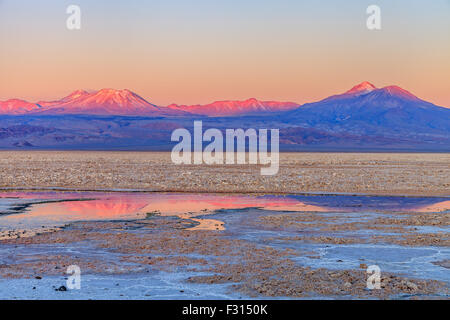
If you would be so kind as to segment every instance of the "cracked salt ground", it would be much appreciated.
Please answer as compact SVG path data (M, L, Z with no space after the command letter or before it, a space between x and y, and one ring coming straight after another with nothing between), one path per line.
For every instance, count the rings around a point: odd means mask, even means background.
M304 234L310 235L318 233L317 227L310 230L296 231L290 227L283 230L261 226L257 227L248 221L256 221L261 217L274 215L274 213L266 210L256 209L241 209L218 213L209 217L217 218L225 222L227 233L231 236L265 245L269 245L279 248L287 248L297 250L301 252L315 252L317 255L309 255L301 254L291 259L303 266L341 270L348 269L359 269L361 264L366 265L377 264L382 271L398 273L407 276L425 279L433 279L447 282L450 288L450 278L448 269L433 264L433 262L445 260L450 258L450 247L412 247L383 244L322 244L306 243L299 241L285 241L295 235ZM398 235L394 233L376 230L354 230L338 234L339 237L352 236L359 236L363 237L369 235ZM319 213L329 217L337 215L341 218L349 218L353 221L359 221L355 213ZM357 214L363 215L363 220L367 221L382 215L389 218L390 214L384 214L366 212ZM420 227L429 232L438 231L442 228L432 227Z
M309 249L317 252L321 259L309 259L305 257L297 257L292 259L303 265L306 265L317 268L340 269L345 269L349 268L354 269L360 268L360 264L367 265L378 265L382 272L393 272L412 277L426 279L433 279L447 282L450 285L449 273L447 269L434 265L433 262L450 258L450 250L442 248L423 247L417 248L407 248L399 246L355 245L328 245L324 247L323 245L310 245ZM306 245L304 249L309 248Z
M0 279L0 288L8 288L8 290L0 290L0 299L55 299L59 300L90 299L133 299L137 300L142 299L165 299L169 300L182 299L234 299L249 298L238 293L230 293L228 289L228 284L205 284L185 283L184 280L193 274L190 273L181 273L155 272L154 274L109 276L86 275L82 276L81 290L69 290L62 292L55 290L66 285L66 277L54 276L45 277L39 280L35 279Z
M278 228L271 228L260 224L250 223L250 221L256 221L262 217L273 216L275 212L266 210L254 208L249 208L245 209L221 210L207 217L216 218L224 222L227 227L228 233L245 240L267 243L269 240L272 241L276 238L283 243L283 238L295 237L301 234L306 234L310 235L319 233L319 230L314 225L316 221L310 221L302 222L306 225L312 227L298 231L288 226L282 229ZM369 221L377 217L384 216L388 217L391 215L365 212L364 214L356 213L326 212L328 213L317 212L313 213L319 217L334 217L338 216L342 222L354 222ZM395 232L388 232L380 230L352 230L351 235L360 238L364 238L369 235L395 235ZM298 244L292 244L284 243L285 247L295 248ZM333 225L337 221L324 221L323 224L328 225ZM350 235L350 232L340 233L340 236ZM330 236L331 232L320 232L320 233ZM361 218L357 217L361 214Z
M36 257L60 255L70 255L76 258L91 258L93 259L98 258L105 262L105 266L109 262L113 262L117 260L120 255L118 254L114 254L106 250L100 250L87 241L77 242L69 244L37 244L24 246L6 245L0 246L0 265L16 263L14 264L23 264L36 261Z
M8 245L0 247L0 266L11 263L22 265L38 261L37 257L50 255L55 256L70 254L77 258L85 258L96 259L103 262L97 269L100 275L87 274L82 276L82 290L69 290L61 292L56 289L66 285L67 277L51 275L41 276L26 274L22 274L27 279L0 279L0 288L9 288L0 290L0 299L127 299L242 299L242 294L229 292L228 285L216 284L197 284L184 281L191 276L205 274L201 272L186 272L179 269L175 272L164 272L140 267L136 264L120 262L124 274L114 274L108 275L109 272L116 273L121 269L107 270L107 266L120 260L122 254L100 249L85 241L66 244L15 246ZM137 274L128 274L130 267ZM201 270L203 266L191 266ZM54 270L59 274L62 270ZM153 258L157 258L156 254Z

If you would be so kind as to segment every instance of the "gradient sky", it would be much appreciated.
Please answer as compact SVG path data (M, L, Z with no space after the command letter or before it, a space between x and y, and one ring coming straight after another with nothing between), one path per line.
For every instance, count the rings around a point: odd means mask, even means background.
M439 105L450 107L450 0L308 0L140 0L70 0L0 0L0 101L13 97L34 101L60 98L77 89L95 90L103 88L131 89L153 103L163 105L174 103L207 103L215 100L256 98L260 99L307 102L345 91L357 83L367 80L378 86L399 85L424 99ZM371 4L380 5L382 12L382 31L369 31L366 27L366 7ZM78 4L82 10L82 27L80 31L66 30L66 9L69 4Z

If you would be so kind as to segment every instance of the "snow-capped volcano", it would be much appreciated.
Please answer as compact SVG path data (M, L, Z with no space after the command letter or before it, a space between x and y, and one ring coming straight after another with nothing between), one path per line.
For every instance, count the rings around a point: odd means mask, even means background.
M365 81L355 86L346 92L345 94L351 95L355 95L368 93L372 91L377 89L374 85L369 82Z
M334 95L322 100L322 102L339 101L343 101L356 98L368 96L368 100L376 100L380 101L384 99L400 99L422 101L411 93L406 90L394 85L388 86L382 88L378 88L369 82L365 81L353 87L349 90L341 94Z
M370 83L361 83L345 93L332 96L317 102L304 104L299 108L288 112L283 115L285 122L301 123L305 125L329 130L373 134L373 133L382 134L389 132L409 134L420 132L444 132L448 131L450 109L440 107L420 99L409 92L397 86L389 86L378 89Z
M76 91L61 100L49 102L41 102L38 104L44 107L39 113L48 114L83 114L106 115L179 115L183 112L162 107L159 107L150 103L140 96L129 90L102 89L98 91L91 93L81 90Z

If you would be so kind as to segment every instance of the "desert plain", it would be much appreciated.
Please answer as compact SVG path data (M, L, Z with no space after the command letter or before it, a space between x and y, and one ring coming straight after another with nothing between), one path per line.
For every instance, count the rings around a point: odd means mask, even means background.
M280 172L274 176L260 176L260 166L244 165L176 165L171 163L170 153L156 152L13 151L2 151L0 157L0 299L231 299L249 298L314 299L448 299L450 279L450 153L280 153ZM68 289L66 269L72 265L81 267L83 284L80 290ZM368 268L372 264L381 268L380 289L367 288Z
M0 189L40 190L44 189L97 190L129 190L179 192L252 193L352 193L378 195L394 195L450 196L450 153L280 153L279 172L273 176L260 175L260 165L177 165L172 163L170 152L107 152L65 151L2 151L0 155Z

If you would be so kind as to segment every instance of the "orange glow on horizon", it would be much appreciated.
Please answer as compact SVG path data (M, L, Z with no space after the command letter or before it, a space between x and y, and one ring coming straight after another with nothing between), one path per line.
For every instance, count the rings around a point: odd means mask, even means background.
M245 100L252 97L262 100L290 101L300 104L317 101L342 92L363 81L369 81L379 87L398 85L422 99L444 107L450 107L450 7L447 1L437 1L432 7L427 1L391 3L382 4L385 24L380 32L370 32L365 26L366 4L358 0L321 2L313 1L260 1L257 6L233 0L214 3L192 3L187 7L185 1L157 2L150 1L131 6L127 1L106 1L86 2L81 5L83 17L87 17L79 31L67 31L65 24L65 8L50 1L26 1L26 5L19 1L3 0L0 4L0 31L0 101L16 98L32 102L59 99L78 89L92 91L104 88L130 89L157 106L166 106L173 103L191 105L223 100Z

